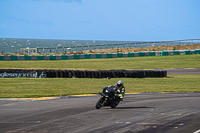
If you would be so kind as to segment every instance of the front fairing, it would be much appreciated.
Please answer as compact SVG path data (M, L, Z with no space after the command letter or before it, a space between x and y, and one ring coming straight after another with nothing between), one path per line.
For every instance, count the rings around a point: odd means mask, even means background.
M110 86L103 88L103 90L101 94L99 94L103 97L104 97L105 102L104 100L104 106L110 106L114 104L116 100L116 95L115 97L116 92L114 88L113 90L113 87L108 87Z

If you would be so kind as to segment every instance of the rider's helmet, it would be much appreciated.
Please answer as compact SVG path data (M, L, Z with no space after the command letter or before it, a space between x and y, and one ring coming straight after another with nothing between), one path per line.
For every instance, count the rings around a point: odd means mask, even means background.
M117 87L121 88L123 85L123 81L119 80L117 83Z

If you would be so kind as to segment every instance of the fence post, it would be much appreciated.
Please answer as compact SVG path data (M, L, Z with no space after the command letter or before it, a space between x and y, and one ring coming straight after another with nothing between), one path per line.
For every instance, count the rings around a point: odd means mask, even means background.
M136 42L135 44L135 49L136 47Z
M63 54L64 52L64 46L63 48Z
M173 40L172 42L172 47L173 45Z
M44 51L45 51L43 47L43 53L44 55Z
M130 47L130 42L129 44L129 49Z
M88 46L88 52L89 50L89 44Z
M51 53L51 47L50 49L50 55Z
M83 51L83 45L82 47L82 53Z
M192 40L191 38L191 46L192 44L193 38Z
M94 52L95 50L95 44L94 46Z
M186 44L186 39L185 41L185 46Z
M106 45L106 51L107 49L107 43Z
M179 46L180 44L180 39L179 41Z

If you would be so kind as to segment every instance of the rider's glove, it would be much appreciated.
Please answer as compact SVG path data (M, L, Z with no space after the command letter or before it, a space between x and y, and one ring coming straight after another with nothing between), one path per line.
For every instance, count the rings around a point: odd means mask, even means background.
M123 96L122 94L121 94L118 95L122 100Z

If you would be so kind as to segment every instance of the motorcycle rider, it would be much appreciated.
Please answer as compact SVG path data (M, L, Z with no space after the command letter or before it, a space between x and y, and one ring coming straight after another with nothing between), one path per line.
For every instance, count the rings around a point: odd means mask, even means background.
M119 80L116 84L111 87L115 88L117 89L115 89L117 93L119 98L120 98L120 101L124 101L123 100L125 93L125 87L123 83L123 81Z

